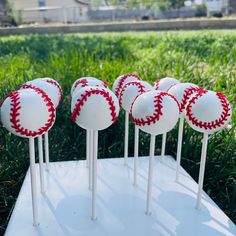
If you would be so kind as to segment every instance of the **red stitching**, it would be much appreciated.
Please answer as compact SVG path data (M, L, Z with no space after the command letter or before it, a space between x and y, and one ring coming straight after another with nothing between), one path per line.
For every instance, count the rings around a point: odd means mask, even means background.
M122 89L119 96L119 102L120 106L122 105L122 101L124 93L126 88L130 86L136 86L138 87L138 91L139 95L147 91L145 91L145 86L140 83L136 81L132 81L127 83L122 87Z
M46 82L50 83L56 86L59 90L59 92L60 96L58 105L57 106L56 108L57 110L62 101L62 98L63 94L61 86L56 82L54 80L48 79L47 78Z
M185 109L186 103L190 97L193 93L198 91L201 89L197 87L190 87L188 88L184 91L184 92L182 100L180 104L180 112L181 112Z
M160 81L160 80L161 79L157 80L154 86L154 89L157 90L158 90L159 85Z
M175 83L171 85L167 90L168 93L169 91L169 90L173 87L179 83Z
M135 124L136 125L140 126L149 125L156 123L156 121L158 121L163 114L162 111L163 106L162 105L163 96L168 96L174 99L178 106L179 107L178 101L177 101L175 97L170 94L169 94L166 92L159 92L155 97L154 101L154 105L155 109L153 115L145 117L146 118L134 118L132 114L133 102L131 109L131 119Z
M191 111L192 109L192 105L196 103L196 100L202 96L207 93L207 90L203 90L201 89L198 93L191 98L186 109L186 115L191 123L192 121L192 124L198 127L203 128L206 130L210 130L214 129L218 127L221 127L230 115L230 107L227 99L225 95L219 92L216 93L216 95L219 99L221 103L223 110L221 114L220 118L210 122L206 122L200 121L195 117L193 115Z
M82 97L78 99L74 109L71 115L71 119L75 122L78 115L79 117L81 110L81 109L84 104L87 100L92 94L101 95L105 98L109 105L109 108L111 112L112 123L114 123L118 118L117 114L116 113L116 108L113 99L109 94L109 92L104 90L105 89L94 87L92 87L88 89L90 90L85 91L85 93L80 96Z
M20 95L18 91L12 92L11 92L8 96L11 100L10 118L10 122L12 123L11 127L18 133L22 135L30 137L34 137L38 135L42 135L44 133L48 131L48 130L52 125L52 124L55 120L55 109L53 104L51 100L46 93L42 91L42 90L31 85L31 88L38 94L42 97L48 108L49 116L49 118L44 126L40 128L36 131L32 131L25 128L21 126L19 117L20 115L20 108L21 110L20 101Z
M81 79L77 81L76 82L74 86L73 91L74 91L79 84L83 84L80 86L84 87L89 86L88 80L85 78L86 79ZM106 82L102 80L101 81L102 83L105 88L108 88L108 86Z
M121 77L119 79L117 87L115 90L115 95L118 96L120 92L121 88L122 89L124 81L129 77L132 77L130 76L137 78L137 80L141 80L141 78L136 74L126 74Z

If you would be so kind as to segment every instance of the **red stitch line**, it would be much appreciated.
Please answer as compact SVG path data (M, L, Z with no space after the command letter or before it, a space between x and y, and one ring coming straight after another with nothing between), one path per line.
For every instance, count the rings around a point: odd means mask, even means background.
M154 101L154 105L155 109L153 115L149 116L147 116L144 118L134 118L132 115L132 111L133 105L132 103L131 112L131 119L135 124L136 125L140 126L149 125L156 123L160 118L163 115L162 110L163 106L162 105L163 98L164 96L168 96L174 99L178 106L179 107L178 101L177 101L175 97L170 94L169 94L166 92L159 92L155 97Z
M124 93L126 88L130 86L135 86L139 89L138 90L139 95L145 92L145 86L140 83L136 81L132 81L127 83L122 87L122 89L119 96L119 102L120 106L122 105L122 101Z
M158 79L155 84L154 87L155 90L158 90L159 85L160 81L160 79Z
M78 116L80 115L81 109L84 104L87 100L92 94L101 95L105 98L109 105L109 108L111 112L112 123L114 123L118 118L116 111L115 105L113 99L109 94L109 92L101 88L93 87L94 88L89 88L89 90L85 91L85 93L80 96L82 97L78 99L74 109L71 115L71 119L75 122Z
M21 110L20 101L20 95L18 91L13 92L8 95L8 96L11 100L10 118L10 122L12 123L11 127L16 130L15 131L15 132L25 136L32 137L34 137L38 135L42 135L44 133L48 131L48 130L52 125L52 124L55 120L55 109L53 104L51 100L45 92L44 92L40 89L34 86L30 85L29 85L33 90L42 97L48 108L49 116L49 118L44 126L40 128L36 131L32 131L25 128L21 126L19 117L20 115L20 108Z
M62 98L63 94L61 86L56 82L50 79L47 79L46 82L50 83L56 86L59 90L60 98L59 97L59 102L56 108L57 110L62 101Z
M115 95L117 96L119 95L121 88L122 90L123 84L127 78L132 76L133 77L137 78L138 80L142 80L141 79L138 75L134 74L126 74L121 77L120 78L118 82L117 88L115 90Z
M214 129L218 127L221 127L230 115L230 107L226 97L224 94L217 92L216 94L220 101L222 106L223 111L222 112L220 118L210 122L206 122L200 121L195 117L193 116L192 111L192 107L196 102L196 100L202 96L207 93L207 91L201 89L198 93L191 98L186 109L186 115L188 118L192 123L194 125L198 127L203 128L206 130L210 130Z
M173 87L179 83L175 83L171 85L167 90L168 93L169 91L169 90Z

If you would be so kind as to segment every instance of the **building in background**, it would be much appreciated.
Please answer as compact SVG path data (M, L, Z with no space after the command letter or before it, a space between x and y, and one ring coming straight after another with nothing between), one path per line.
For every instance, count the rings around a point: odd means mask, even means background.
M13 10L16 20L22 23L31 23L37 22L41 23L56 22L62 22L66 23L68 22L75 23L87 21L87 13L90 6L89 0L8 0L9 4Z

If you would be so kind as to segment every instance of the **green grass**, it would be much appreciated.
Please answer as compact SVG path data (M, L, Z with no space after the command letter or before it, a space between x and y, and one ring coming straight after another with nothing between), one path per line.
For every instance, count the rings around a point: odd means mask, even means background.
M7 93L18 88L23 82L39 77L49 76L59 81L62 86L64 94L63 102L58 110L56 123L50 133L50 149L52 161L76 160L85 158L85 132L70 121L70 89L74 80L83 76L93 76L106 81L111 87L115 78L121 74L135 72L139 74L143 79L152 83L157 79L167 76L178 78L183 82L193 82L206 89L221 91L227 95L233 107L235 107L236 97L236 31L198 31L181 32L109 33L38 36L17 36L0 38L0 99L2 100ZM235 223L236 221L236 137L235 130L236 112L233 111L232 128L228 130L224 130L215 134L210 137L206 167L204 189ZM0 235L4 232L11 212L29 164L27 140L10 134L0 125ZM123 156L124 115L121 111L119 120L116 124L99 134L99 158ZM202 134L195 132L185 124L182 165L197 181L199 168ZM176 156L177 129L175 129L168 134L167 147L167 153ZM149 135L142 133L140 140L140 155L149 155ZM133 156L133 134L131 130L129 152ZM161 137L157 137L156 154L160 153Z

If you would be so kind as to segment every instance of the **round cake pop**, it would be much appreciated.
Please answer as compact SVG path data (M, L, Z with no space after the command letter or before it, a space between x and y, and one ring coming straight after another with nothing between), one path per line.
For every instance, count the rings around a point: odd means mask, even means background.
M179 104L181 113L182 115L185 108L186 104L187 103L189 98L195 93L199 90L199 87L196 85L192 83L178 83L171 87L168 91L168 93L174 96L177 100Z
M141 80L141 79L138 75L134 74L125 74L120 76L114 81L113 85L112 90L115 94L118 98L119 96L119 95L123 86L127 83L133 81Z
M204 90L200 90L190 98L185 110L185 117L189 125L196 131L211 134L217 131L222 129L222 128L231 121L232 110L228 100L225 95L219 92L216 92Z
M35 89L28 89L20 90L12 92L6 97L1 106L1 120L5 128L12 133L18 136L29 138L30 137L36 137L41 135L48 131L52 126L55 120L55 110L54 106L52 102L46 93L41 90L37 88Z
M37 88L42 90L42 91L46 93L53 103L56 110L58 108L61 97L61 96L60 92L59 92L57 87L53 85L52 84L42 80L32 80L27 82L20 87L20 89L27 89L25 88L37 89Z
M85 129L98 130L102 130L107 128L117 120L119 112L119 105L118 100L114 93L108 89L104 88L87 86L79 90L79 91L76 95L75 99L72 100L71 109L72 114L71 116L72 120L76 123L81 127Z
M154 85L154 89L156 90L167 91L171 88L170 87L176 84L179 84L180 82L180 81L174 78L167 77L156 81Z
M38 78L33 81L44 81L56 87L58 91L59 99L59 103L57 107L55 108L57 109L61 103L62 99L63 93L62 89L60 85L57 81L53 79L48 77L43 77L45 78Z
M71 97L73 93L77 86L89 86L90 84L91 83L97 82L96 83L98 84L95 86L100 85L104 87L108 87L106 83L106 82L100 80L94 77L83 77L78 79L73 83L73 84L71 88Z
M133 81L125 84L122 88L119 96L119 100L120 106L128 112L130 113L131 108L132 104L136 98L138 96L143 93L154 89L150 84L144 81Z
M142 130L153 135L162 134L167 132L174 128L178 120L179 116L179 106L177 100L171 95L166 92L158 91L150 91L145 93L144 93L137 97L132 106L131 111L131 118L134 123Z

